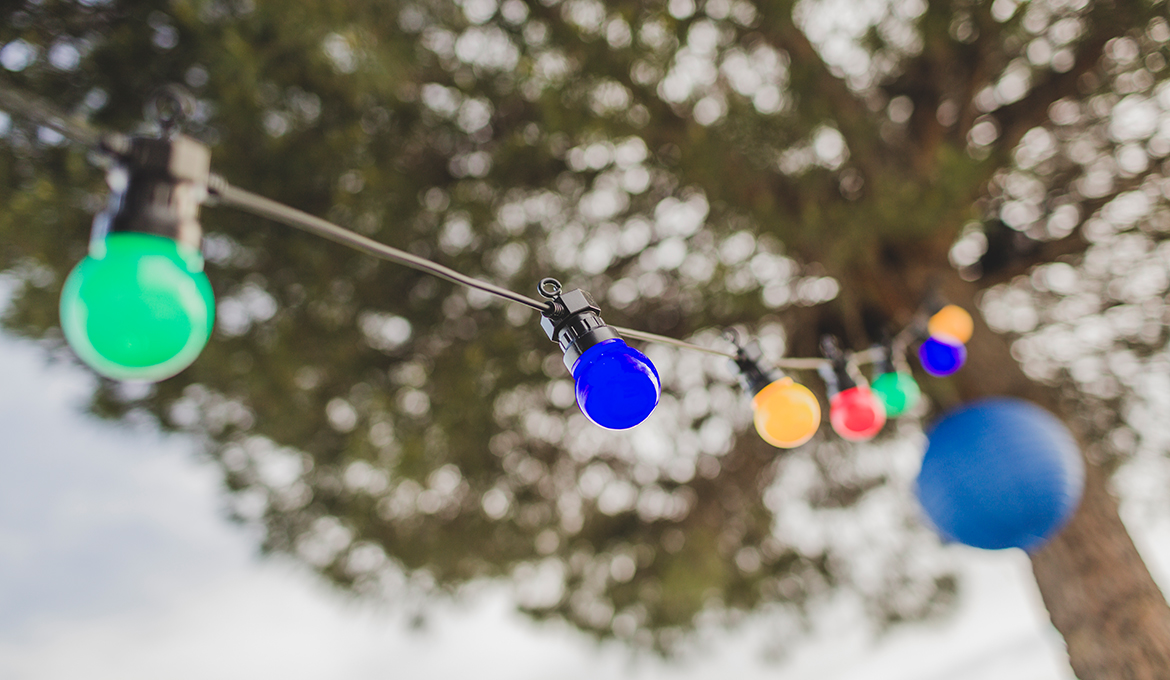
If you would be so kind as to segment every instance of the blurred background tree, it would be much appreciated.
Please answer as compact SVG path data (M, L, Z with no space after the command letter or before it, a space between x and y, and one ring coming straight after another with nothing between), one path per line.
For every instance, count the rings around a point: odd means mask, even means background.
M1123 528L1105 481L1123 460L1166 451L1170 372L1164 320L1168 270L1170 114L1165 3L1143 0L784 2L733 0L601 3L597 0L368 2L239 0L21 0L0 9L0 63L5 81L34 91L103 128L147 132L142 109L161 85L183 83L199 100L187 131L212 146L214 168L232 182L376 238L529 294L544 275L593 292L608 321L713 345L732 324L760 338L769 353L813 356L824 332L859 350L906 324L925 298L936 293L982 313L966 369L950 380L918 376L932 403L919 417L989 393L1025 396L1061 414L1080 439L1090 465L1084 505L1066 531L1032 559L1038 583L1079 678L1170 676L1170 613ZM102 382L90 405L95 414L192 432L223 467L233 515L264 528L264 549L293 553L339 585L373 597L455 590L474 578L512 578L520 605L537 617L559 616L590 632L669 651L699 621L728 622L763 609L797 624L817 604L848 595L882 625L942 612L956 589L936 540L917 520L909 489L921 436L917 419L895 423L875 445L849 446L827 431L799 450L781 453L758 440L724 361L652 347L666 390L654 418L630 433L601 432L574 409L571 380L532 313L241 214L207 209L205 251L218 302L217 334L192 368L156 386ZM101 174L55 134L0 116L0 266L17 287L4 325L66 359L55 310L64 276L85 252L91 214L105 201Z

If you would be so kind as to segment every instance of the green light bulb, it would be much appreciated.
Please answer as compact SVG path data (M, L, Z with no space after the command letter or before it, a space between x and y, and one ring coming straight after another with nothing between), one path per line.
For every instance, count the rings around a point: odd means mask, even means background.
M97 372L113 379L155 381L175 375L193 362L208 341L214 324L214 298L199 251L184 247L167 237L135 232L117 232L92 243L89 255L74 268L63 286L60 309L61 327L75 354Z
M891 371L880 375L873 381L871 388L885 406L888 417L895 417L902 414L914 406L918 401L921 395L920 389L914 379L906 373Z

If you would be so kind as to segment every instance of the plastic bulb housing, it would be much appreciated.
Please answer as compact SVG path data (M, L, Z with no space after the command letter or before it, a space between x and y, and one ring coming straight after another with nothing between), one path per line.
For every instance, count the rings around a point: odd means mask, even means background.
M160 235L119 231L92 243L89 255L72 270L63 287L60 306L61 327L70 346L81 360L103 376L121 380L159 381L174 375L190 365L205 347L214 326L214 296L199 252Z
M623 430L636 426L645 420L657 405L661 392L660 378L652 362L641 352L627 345L623 340L614 338L603 341L587 349L577 360L572 368L577 402L581 410L592 422L606 429Z
M880 375L873 381L871 389L883 404L888 418L898 417L914 407L918 402L921 396L921 391L913 377L905 373L896 371L890 371Z
M844 390L832 396L830 400L830 422L835 432L844 439L854 442L867 441L873 438L881 430L887 419L884 405L867 386L859 385Z
M938 338L932 337L924 341L918 349L918 356L922 367L928 374L938 377L945 377L953 374L959 370L965 362L967 357L967 351L963 344Z
M752 398L755 428L762 439L773 446L780 448L793 448L808 442L818 430L821 420L821 407L814 394L806 387L794 382L790 377L784 377L767 385Z
M1073 436L1059 419L1034 404L1014 398L996 398L976 401L943 417L928 435L928 445L917 480L916 495L929 520L944 538L982 549L1020 548L1031 551L1039 548L1057 533L1076 511L1083 491L1084 465Z
M957 305L950 304L945 306L931 317L928 322L928 334L933 337L947 339L960 344L966 344L973 335L974 323L970 314L965 310Z

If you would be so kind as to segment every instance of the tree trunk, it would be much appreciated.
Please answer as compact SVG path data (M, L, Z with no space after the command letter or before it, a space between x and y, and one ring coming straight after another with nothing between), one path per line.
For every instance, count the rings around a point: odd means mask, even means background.
M1119 516L1117 503L1107 489L1107 473L1086 459L1086 485L1080 507L1068 525L1047 545L1032 555L1033 572L1052 621L1065 640L1072 668L1079 680L1165 680L1170 678L1170 607L1151 576ZM1029 380L1011 354L1006 339L992 332L976 313L976 332L970 344L968 365L957 375L958 401L993 395L1012 395L1031 400L1062 416L1055 390ZM949 299L974 311L976 287L949 276L942 290Z
M1056 538L1032 556L1033 571L1052 622L1065 638L1073 671L1082 680L1116 679L1163 680L1170 677L1170 608L1149 573L1119 517L1116 501L1107 490L1105 475L1097 466L1088 466L1084 496L1075 517Z

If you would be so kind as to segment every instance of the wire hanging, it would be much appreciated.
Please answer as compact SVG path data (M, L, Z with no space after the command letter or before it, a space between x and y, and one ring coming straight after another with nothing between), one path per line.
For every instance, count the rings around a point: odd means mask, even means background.
M600 318L600 309L585 290L564 291L558 280L546 277L538 285L541 301L379 242L318 217L235 186L208 169L210 154L204 145L179 133L182 122L192 113L194 101L181 87L160 88L149 103L147 114L161 129L164 137L155 139L98 133L83 122L62 114L45 100L12 87L0 79L0 108L58 133L126 171L139 185L160 184L170 188L158 194L161 208L174 212L180 203L195 211L185 223L194 224L194 231L171 224L151 224L160 211L146 211L146 217L129 214L138 211L133 202L122 207L120 232L158 234L198 255L199 231L195 217L199 203L230 207L311 233L362 252L539 311L546 334L565 351L565 362L577 381L577 400L585 414L601 426L624 430L644 420L657 402L661 387L656 369L643 354L627 346L620 336L728 358L739 371L749 371L757 428L766 440L780 447L798 446L813 435L820 420L819 407L809 391L773 369L816 370L824 379L830 395L832 425L843 437L857 441L872 437L886 419L883 404L871 394L859 367L875 363L883 376L891 367L909 376L905 355L915 341L923 368L932 375L946 375L961 367L973 324L966 310L934 300L923 307L889 344L857 352L842 352L831 338L824 343L825 357L786 357L770 360L771 369L764 366L757 346L748 352L733 329L723 331L734 352L639 330L606 325ZM629 393L636 382L646 398L623 404L617 395ZM102 226L102 214L95 221L95 239L119 236ZM104 258L105 241L91 241L91 255ZM175 193L192 192L196 199L169 203ZM858 420L863 406L874 413L863 424ZM804 413L799 423L791 419L796 409ZM213 309L209 287L207 309ZM597 394L613 395L598 401Z

